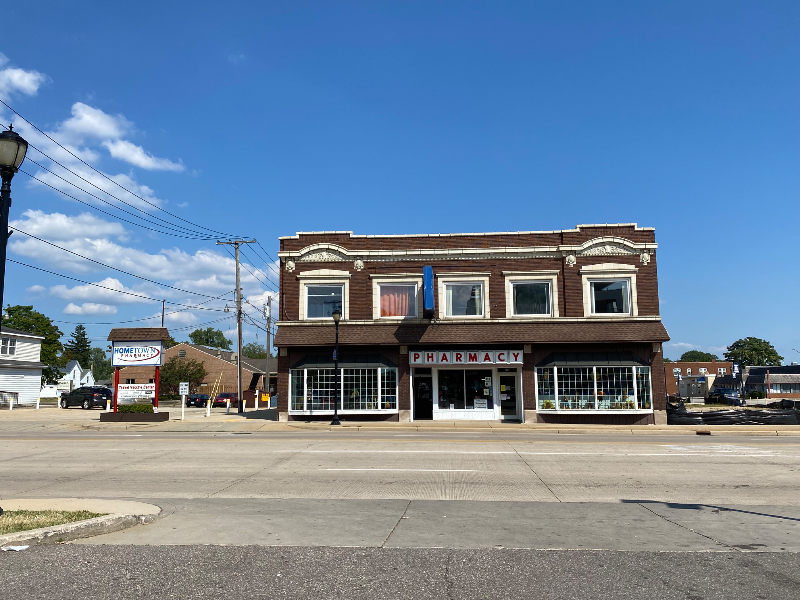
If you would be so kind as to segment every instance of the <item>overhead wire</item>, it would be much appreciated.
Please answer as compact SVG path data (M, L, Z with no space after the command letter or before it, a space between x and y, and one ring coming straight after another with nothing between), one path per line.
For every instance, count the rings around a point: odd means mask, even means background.
M116 181L95 168L54 139L48 134L40 129L0 98L1 103L36 130L93 171L130 194L158 210L160 210L169 215L182 221L190 224L197 228L212 232L223 236L232 237L237 237L220 231L205 227L174 214L132 192Z

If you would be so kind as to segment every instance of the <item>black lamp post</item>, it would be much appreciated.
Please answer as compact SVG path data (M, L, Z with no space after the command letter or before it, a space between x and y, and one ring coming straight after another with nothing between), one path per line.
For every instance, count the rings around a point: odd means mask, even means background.
M332 317L335 324L335 347L334 351L335 375L335 398L333 419L330 425L341 425L338 416L338 407L341 401L341 392L339 382L338 353L338 327L342 314L340 309L336 308L332 313Z
M0 177L2 177L2 186L0 190L0 313L2 312L4 296L4 282L6 259L7 244L9 236L8 224L11 201L11 180L24 160L29 144L13 130L13 126L9 125L9 130L0 132Z

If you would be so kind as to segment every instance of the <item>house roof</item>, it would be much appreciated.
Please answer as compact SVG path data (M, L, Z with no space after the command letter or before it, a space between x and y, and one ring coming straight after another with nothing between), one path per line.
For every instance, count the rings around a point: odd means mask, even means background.
M663 342L669 340L669 336L661 321L647 321L589 322L584 321L563 323L530 323L408 324L389 324L339 325L339 345L402 345L435 344L566 343L597 342ZM333 346L335 331L333 325L279 326L274 345L280 347L303 346Z
M252 359L244 356L241 361L242 367L254 373L264 373L268 372L272 373L277 372L277 357L272 357L269 359ZM195 349L227 362L233 362L234 351L211 348L206 346L182 342L177 345L188 346ZM269 365L269 371L266 370Z
M6 333L39 339L45 339L44 337L39 335L21 330L16 329L3 326L0 328L0 332Z
M82 380L87 374L91 373L91 369L85 369L81 367L80 363L76 360L72 360L67 363L65 368L59 370L60 373L66 374L70 372L77 366L79 372L79 376Z
M746 384L765 384L767 379L767 371L769 371L769 377L770 383L800 383L800 365L789 365L785 366L754 366L748 368Z
M108 335L108 341L163 341L171 339L167 328L113 328Z

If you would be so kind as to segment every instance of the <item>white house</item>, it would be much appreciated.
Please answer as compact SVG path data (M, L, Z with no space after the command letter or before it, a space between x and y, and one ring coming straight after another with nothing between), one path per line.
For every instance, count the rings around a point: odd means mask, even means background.
M95 386L95 379L91 369L83 369L77 360L70 360L67 364L65 369L60 371L64 374L58 381L58 389L63 390L70 391L83 386Z
M0 392L17 393L17 402L24 404L35 404L40 392L42 371L44 365L40 362L41 354L41 344L44 337L5 327L0 327Z

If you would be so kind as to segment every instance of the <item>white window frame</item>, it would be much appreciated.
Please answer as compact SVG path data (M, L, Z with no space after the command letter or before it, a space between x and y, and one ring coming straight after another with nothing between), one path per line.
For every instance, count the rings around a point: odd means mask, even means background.
M559 317L558 300L558 277L559 271L554 271L512 272L503 272L505 279L506 318L511 319L547 319ZM514 306L513 285L523 283L540 283L545 282L549 283L550 303L550 313L537 315L516 315Z
M489 273L444 273L436 275L437 281L438 308L437 312L440 319L453 320L480 320L490 318L489 287ZM446 316L446 286L454 284L469 284L482 286L481 295L482 311L482 315L462 316Z
M337 412L341 414L398 414L400 402L399 390L401 377L399 367L386 367L364 367L363 368L377 368L377 383L378 405L383 406L382 377L382 369L387 368L397 371L395 388L396 408L392 409L379 408L375 409L344 409L344 372L347 367L339 367L339 375L338 379L340 400ZM307 368L290 369L290 371L302 371L303 409L291 409L291 375L290 373L289 414L300 415L331 415L335 412L331 409L321 410L308 410L308 402ZM335 370L329 367L320 367L326 369Z
M686 374L687 376L691 376L692 374L692 369L688 367L686 369Z
M702 367L698 369L698 373L701 375L705 375L708 374L708 369Z
M718 376L720 376L721 377L726 375L727 373L727 368L723 367L719 367L717 370L718 372Z
M638 377L637 368L644 365L625 365L624 367L632 370L632 384L634 408L630 409L598 409L599 403L597 380L597 365L591 366L594 383L595 401L595 409L565 409L560 407L559 396L560 369L568 366L566 365L560 366L548 367L553 369L555 402L553 409L539 409L538 371L534 370L534 379L536 386L534 391L535 397L534 407L537 412L552 414L558 413L565 414L650 414L654 413L654 407L652 387L653 370L650 366L648 388L651 408L640 408L638 394Z
M350 272L324 269L321 270L311 271L299 273L297 277L300 283L300 292L302 296L299 306L299 319L310 321L332 321L332 317L322 317L312 318L308 317L308 286L341 285L343 289L342 300L342 319L349 320L349 310L350 306L349 299L349 286Z
M373 291L373 320L388 320L392 321L405 320L420 319L423 311L421 290L423 283L423 279L415 274L409 274L379 274L371 275ZM395 285L397 286L406 285L415 287L415 315L404 317L383 317L380 313L380 285Z
M632 265L609 263L590 265L581 268L583 284L584 318L607 318L614 319L634 317L638 317L638 303L636 277L638 268ZM594 313L594 301L591 283L596 282L608 282L620 280L628 280L628 299L629 309L628 313Z
M0 342L0 349L4 349L6 352L0 352L3 356L16 356L16 338L10 337L4 337Z

